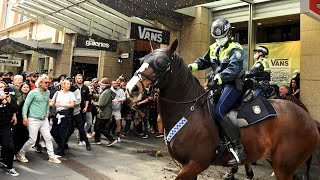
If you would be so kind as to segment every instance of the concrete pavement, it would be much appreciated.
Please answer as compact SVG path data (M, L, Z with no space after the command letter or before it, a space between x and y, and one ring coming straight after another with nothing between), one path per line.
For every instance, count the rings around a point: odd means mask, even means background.
M83 180L87 179L102 180L155 180L174 179L179 169L177 165L172 161L167 151L163 140L150 136L147 140L140 137L131 136L123 138L121 142L116 144L112 147L107 147L107 140L102 138L102 145L92 145L92 151L86 151L84 147L78 146L74 135L69 142L70 149L66 151L66 156L62 159L62 164L58 164L48 163L46 151L40 154L31 149L25 156L29 159L29 163L14 162L14 166L21 176L15 177L5 174L5 168L0 168L0 179L3 180L21 179L26 180L41 180L45 179L64 180ZM269 177L272 171L270 167L265 161L261 160L258 166L253 166L256 178L260 180L275 179L274 177ZM220 179L227 168L212 166L198 177L201 179ZM320 180L320 169L312 166L312 180ZM237 177L240 179L245 179L244 167L240 167ZM163 156L159 157L154 156L159 149Z

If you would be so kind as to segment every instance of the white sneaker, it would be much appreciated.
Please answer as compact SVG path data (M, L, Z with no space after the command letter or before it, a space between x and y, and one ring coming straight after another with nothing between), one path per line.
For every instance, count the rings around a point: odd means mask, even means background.
M27 163L28 161L28 160L25 156L17 154L16 157L17 160L21 162Z
M14 168L10 169L9 168L6 172L6 174L8 174L15 177L20 175L19 174L19 172L18 174Z
M61 162L58 158L54 157L56 158L52 158L50 156L48 161L53 163L60 164Z
M80 141L79 144L79 146L86 146L86 145L85 141Z

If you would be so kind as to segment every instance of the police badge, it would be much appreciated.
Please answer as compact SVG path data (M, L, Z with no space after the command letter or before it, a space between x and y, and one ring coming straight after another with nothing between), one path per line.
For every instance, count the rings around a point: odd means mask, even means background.
M260 106L256 105L258 106L253 106L252 108L254 113L256 114L260 114L261 113L261 109Z

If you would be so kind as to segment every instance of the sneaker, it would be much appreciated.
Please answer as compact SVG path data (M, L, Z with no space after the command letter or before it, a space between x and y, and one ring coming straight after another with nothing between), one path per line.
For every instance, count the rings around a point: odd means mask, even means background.
M156 136L156 138L163 138L164 136L164 134L158 133Z
M81 146L86 146L86 145L85 141L80 141L78 145Z
M17 160L21 162L27 163L28 161L28 160L25 156L21 155L18 155L17 153L16 158Z
M52 163L60 164L62 162L56 157L53 158L51 157L50 156L48 161Z
M106 146L110 147L119 141L115 140L117 139L110 141L108 145Z
M148 137L148 135L144 135L143 138L143 139L147 139Z
M101 145L102 144L101 141L95 141L90 144L97 145Z
M9 168L6 172L6 174L8 174L15 177L20 175L19 174L19 172L18 174L14 168L10 169Z
M117 137L117 141L120 142L121 142L121 141L120 137Z
M32 148L36 150L37 153L42 153L42 148L39 144L39 146L33 146Z

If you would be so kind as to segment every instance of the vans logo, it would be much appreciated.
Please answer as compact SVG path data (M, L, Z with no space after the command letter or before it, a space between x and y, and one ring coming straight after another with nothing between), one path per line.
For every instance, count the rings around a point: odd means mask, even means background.
M137 23L130 22L129 27L127 33L127 38L133 39L137 39L142 40L151 41L163 44L169 44L170 40L170 32L166 30L158 29L151 27L146 26L139 24L135 24Z
M157 30L149 28L144 28L140 26L138 26L139 34L140 39L142 39L154 41L161 43L162 41L162 31Z
M273 59L275 60L271 59L271 62L272 66L282 67L286 67L289 66L289 59Z

